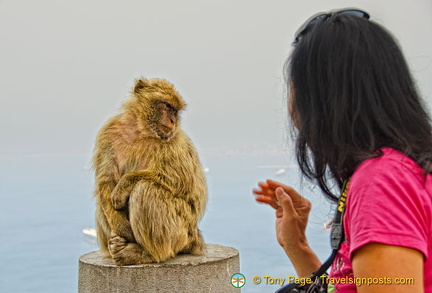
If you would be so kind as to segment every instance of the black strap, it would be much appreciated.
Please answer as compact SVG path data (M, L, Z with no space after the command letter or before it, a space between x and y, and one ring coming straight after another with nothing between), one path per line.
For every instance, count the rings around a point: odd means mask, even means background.
M348 190L349 180L346 180L343 185L341 195L339 198L337 207L336 211L332 225L330 237L331 242L332 252L329 258L323 263L319 269L315 271L312 275L308 277L315 283L318 279L318 278L324 275L333 262L340 247L340 246L344 239L343 221L343 217L345 210L346 201ZM279 289L274 293L288 293L297 288L301 287L301 284L291 283Z

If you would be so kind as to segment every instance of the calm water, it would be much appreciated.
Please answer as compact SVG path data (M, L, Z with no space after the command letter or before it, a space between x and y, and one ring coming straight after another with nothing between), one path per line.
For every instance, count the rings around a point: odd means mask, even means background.
M46 157L6 158L0 159L0 177L1 213L0 228L2 232L0 248L0 292L77 292L78 266L78 259L80 255L97 249L97 244L82 233L83 228L94 227L94 201L92 197L93 181L93 174L89 167L89 156L64 156ZM274 292L277 286L264 284L254 285L251 280L253 276L285 278L295 273L283 251L276 242L274 228L274 212L269 207L255 203L251 190L259 180L270 178L287 183L299 188L299 177L296 167L288 167L285 174L279 175L274 174L288 161L282 156L222 156L203 159L203 165L211 170L207 175L209 190L209 202L206 214L200 225L206 242L226 245L234 247L240 251L241 271L246 277L246 283L241 292ZM314 202L308 233L310 243L323 261L330 253L328 233L322 229L322 224L330 216L330 209L326 201L306 187L300 190Z

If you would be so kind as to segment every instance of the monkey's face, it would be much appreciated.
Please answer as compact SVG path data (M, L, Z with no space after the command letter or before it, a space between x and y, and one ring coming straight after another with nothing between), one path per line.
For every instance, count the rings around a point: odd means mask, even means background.
M170 83L164 80L158 79L146 80L148 79L141 79L136 81L133 91L133 95L129 101L124 104L125 111L132 114L137 120L138 128L144 136L148 136L155 137L163 141L168 141L176 135L180 126L179 116L179 112L185 108L185 104L181 97Z
M178 112L171 104L165 101L159 101L155 101L151 108L152 108L153 115L150 115L149 120L149 124L152 130L156 135L160 139L164 140L168 140L174 136L176 132L178 125L179 121Z

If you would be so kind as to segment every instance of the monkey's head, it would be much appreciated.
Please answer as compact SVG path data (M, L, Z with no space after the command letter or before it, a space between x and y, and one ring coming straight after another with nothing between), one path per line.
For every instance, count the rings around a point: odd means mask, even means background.
M177 132L180 126L180 119L179 112L185 108L185 104L178 92L174 89L173 85L166 81L161 79L140 79L135 82L132 97L125 105L126 110L134 115L137 120L137 124L140 131L145 135L155 137L164 141L169 141Z

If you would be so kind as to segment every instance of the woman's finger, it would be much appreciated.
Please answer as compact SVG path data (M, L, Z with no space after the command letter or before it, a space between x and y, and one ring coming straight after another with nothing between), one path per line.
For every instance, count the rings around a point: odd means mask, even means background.
M277 209L276 213L276 217L280 218L285 214L289 215L293 215L297 213L294 207L291 197L285 191L282 187L278 187L276 190L276 195L277 201L281 208L282 209Z
M294 204L296 204L302 201L303 199L303 197L293 188L289 186L283 184L276 181L271 180L267 180L267 184L270 189L274 189L275 191L277 188L281 188L286 192L284 193L288 194Z
M261 188L259 189L253 189L253 193L259 195L264 195L272 197L275 197L274 189L270 188L269 188L267 184L259 182L258 185Z
M255 200L258 202L267 204L276 210L280 207L277 201L276 200L266 196L260 196L255 198Z

